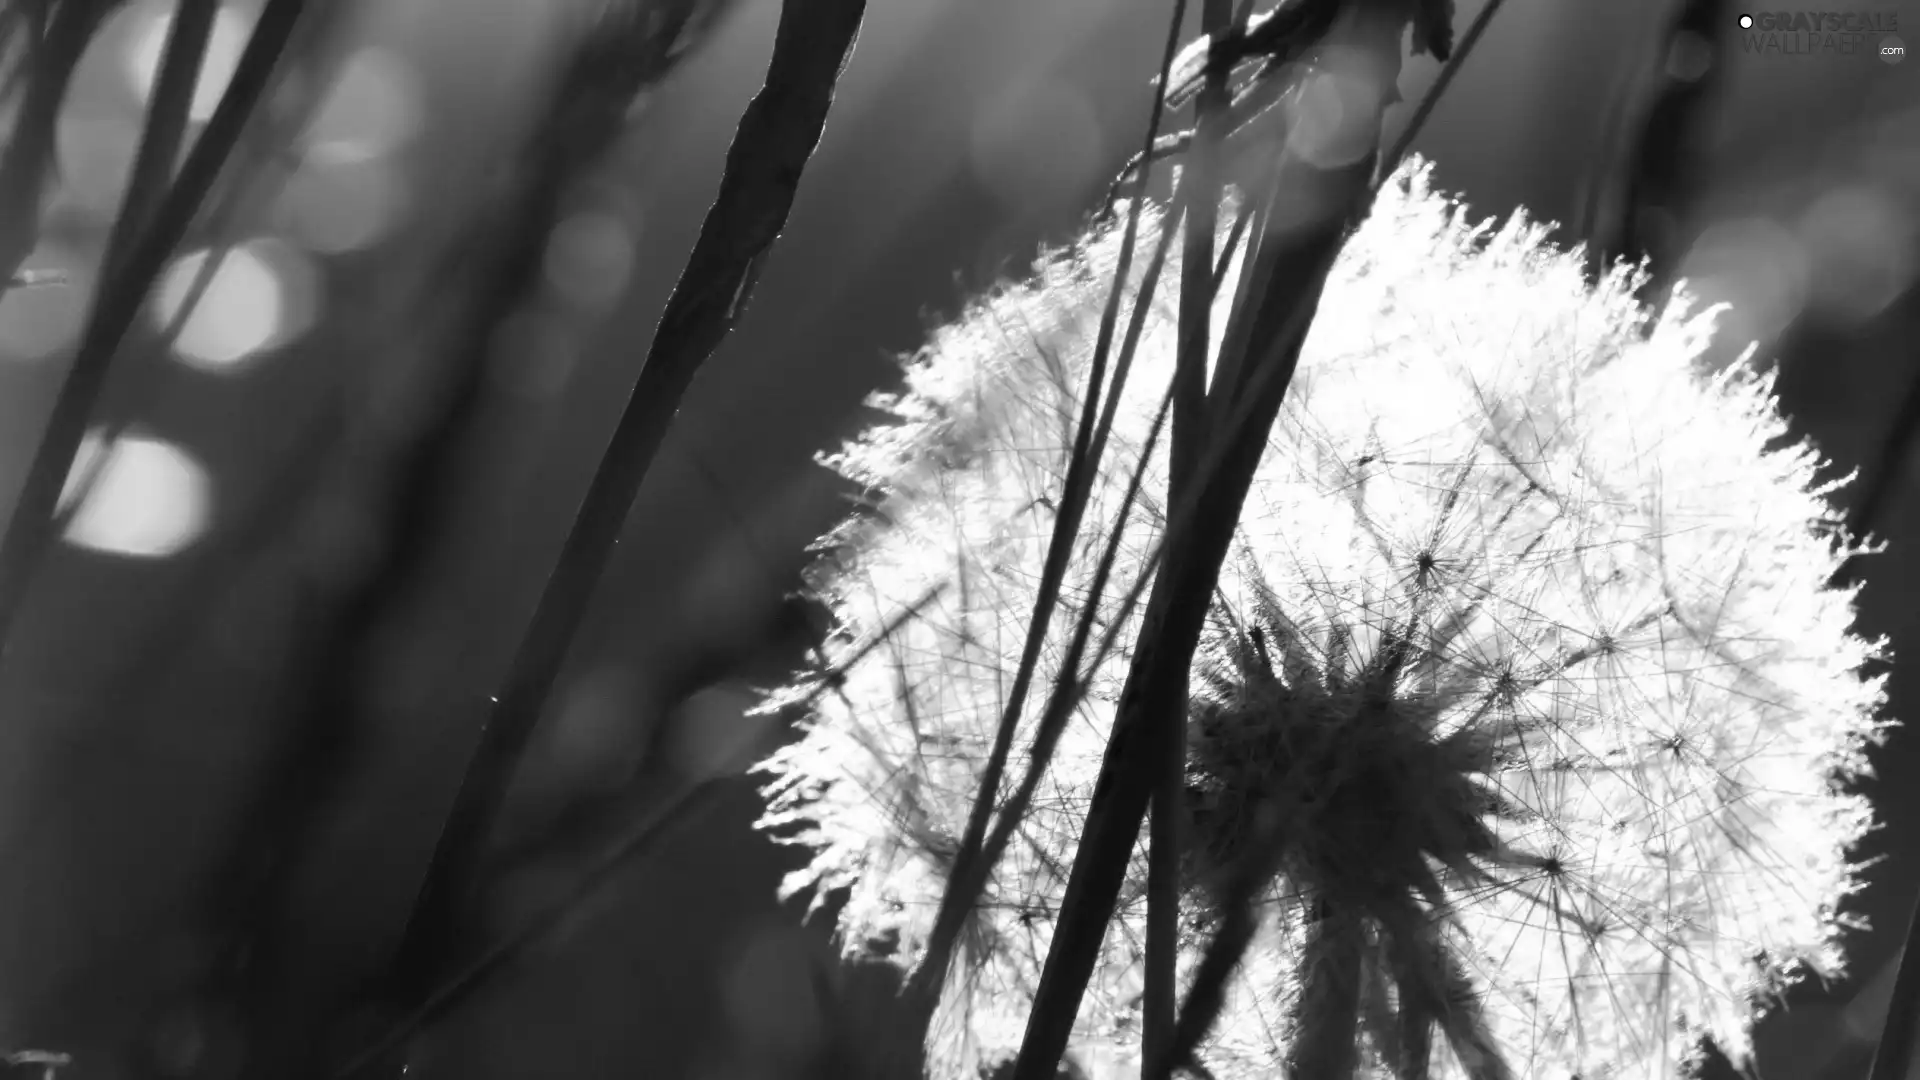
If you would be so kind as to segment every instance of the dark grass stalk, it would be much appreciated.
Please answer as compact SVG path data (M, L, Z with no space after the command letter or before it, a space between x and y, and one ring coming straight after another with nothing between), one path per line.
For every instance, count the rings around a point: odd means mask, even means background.
M237 147L220 192L192 232L206 240L206 253L174 313L152 338L152 349L163 354L172 350L188 321L195 315L211 285L237 245L235 222L272 197L258 174L268 165L281 165L278 183L282 183L304 164L304 156L293 152L287 141L309 123L321 100L315 93L292 120L273 119L269 130L260 141L267 150L248 155L245 143ZM134 415L160 377L161 365L135 363L124 379L132 384L124 391L128 402L118 408L104 404L96 424L100 447L113 447L133 423ZM53 532L62 533L94 489L110 457L99 453L76 465L54 516ZM306 14L299 36L289 45L290 54L305 51L300 43L323 40L340 25L358 0L344 0ZM178 160L178 142L168 155L155 155L160 162ZM299 59L282 61L289 66L298 65Z
M1125 373L1152 290L1151 284L1144 286L1120 365L1107 395L1110 409L1096 428L1102 386L1138 236L1148 170L1143 167L1124 230L1111 288L1099 325L1081 413L1023 650L928 942L926 955L907 986L918 1007L930 1017L962 930L998 857L983 848L1020 718L1095 476L1116 404L1124 389ZM1187 0L1175 0L1161 66L1164 81L1180 39ZM1152 147L1161 122L1163 103L1157 94L1144 139ZM1156 277L1165 244L1149 275Z
M166 601L168 632L156 636L103 679L102 714L115 716L137 707L137 695L168 670L182 653L203 641L208 626L223 608L210 599L278 540L314 494L330 451L336 446L350 409L341 395L335 394L292 440L286 461L259 489L260 497L186 554L192 568ZM237 242L237 222L268 196L256 189L255 160L231 168L212 206L204 212L197 232L206 238L208 252L188 286L179 308L151 340L153 350L170 351ZM162 377L163 365L137 365L129 372L131 404L104 408L98 422L101 446L112 447L130 426L151 382ZM55 532L63 531L98 482L108 456L100 453L75 469L71 487L54 519ZM268 160L278 159L291 134L304 128L320 98L316 96L292 121L278 122L264 140ZM312 39L324 34L348 7L343 5L307 14L301 37Z
M1160 555L1157 549L1151 552L1141 579L1133 583L1088 663L1086 655L1100 608L1091 602L1082 610L1036 729L1023 775L1003 805L986 840L967 895L977 895L990 868L997 864L1014 832L1019 829L1073 711L1085 692L1086 682L1081 673L1097 666L1111 651ZM1172 407L1171 385L1150 427L1140 455L1133 468L1088 591L1089 597L1104 597L1126 527L1143 485L1146 471ZM1140 296L1116 365L1116 382L1122 384L1133 359L1150 300L1177 229L1177 220L1164 229L1143 275ZM1120 398L1110 394L1096 446L1103 445Z
M151 91L149 113L129 176L123 202L110 233L101 265L101 277L111 275L122 262L170 184L184 142L192 102L219 7L218 0L181 0L168 34L157 77ZM55 510L51 531L60 533L91 494L111 455L104 452L95 455L72 476L71 490L64 506ZM187 297L161 336L163 347L169 347L201 299L227 249L222 246L218 258L210 257L202 266ZM128 422L123 417L102 427L99 444L103 452L110 449L124 433Z
M213 244L190 282L179 308L157 335L154 348L158 351L170 351L188 321L196 312L212 282L234 247L233 239L226 237ZM79 509L86 504L105 469L111 455L99 453L76 465L65 500L55 510L52 526L54 533L63 532ZM113 447L133 423L132 409L104 416L99 426L99 445L103 450ZM223 219L231 203L220 204L211 216Z
M1001 806L977 858L968 865L965 876L951 874L946 895L977 899L1015 831L1019 829L1068 721L1086 686L1079 676L1100 607L1090 602L1081 612L1035 732L1022 776ZM1145 320L1147 310L1175 232L1173 221L1163 231L1143 275L1139 298L1116 364L1114 393L1109 395L1091 456L1097 457L1109 432ZM1146 468L1157 445L1171 405L1171 387L1150 427L1088 590L1091 599L1105 595L1125 527L1144 482ZM940 984L930 963L923 961L906 987L912 1019L924 1031L938 1001ZM1132 608L1128 600L1095 654L1104 657ZM950 963L958 929L942 942L940 956Z
M1089 660L1088 646L1099 609L1090 605L1082 613L1060 667L1065 674L1057 679L1038 725L1021 781L1007 800L985 846L987 866L994 865L1022 822L1070 716L1082 699L1088 684L1081 673L1097 668L1110 656L1152 581L1165 550L1164 539L1150 549L1140 575L1128 586ZM1127 521L1137 500L1147 466L1157 447L1173 401L1170 386L1146 437L1088 591L1091 596L1104 596ZM1176 230L1166 229L1143 276L1141 295L1150 297ZM1199 503L1198 490L1191 487L1181 499L1173 501L1165 521L1189 523ZM1144 320L1145 309L1137 306L1127 341L1122 348L1116 378L1129 366ZM1230 258L1251 219L1265 220L1244 207L1222 255L1221 263ZM1223 445L1211 442L1198 470L1203 476L1218 469ZM1244 432L1249 426L1248 410L1242 409L1230 420L1229 431ZM1213 275L1212 286L1216 293L1223 280L1223 265ZM1111 423L1114 400L1109 400L1109 415L1103 418L1103 430Z
M1225 1004L1227 984L1252 941L1258 926L1257 899L1263 883L1270 880L1276 867L1272 858L1278 847L1274 841L1283 834L1287 824L1282 816L1262 823L1261 833L1244 851L1220 906L1220 918L1196 969L1177 1022L1174 1040L1154 1066L1153 1080L1168 1077L1176 1064L1192 1059L1211 1030Z
M1165 553L1165 538L1149 550L1141 573L1127 589L1088 660L1088 645L1098 609L1090 607L1084 611L1060 666L1067 675L1057 679L1036 733L1023 777L1005 803L985 846L987 866L996 862L1022 821L1070 716L1083 697L1088 683L1078 674L1098 667L1112 654L1121 633L1142 600ZM1145 470L1157 446L1172 403L1169 391L1152 423L1089 589L1089 595L1104 595L1124 528L1143 483ZM1251 409L1242 407L1229 419L1225 441L1209 441L1199 472L1204 476L1217 471L1224 458L1223 451L1251 428ZM1182 499L1174 501L1164 520L1185 529L1191 522L1200 503L1198 488L1191 488ZM1174 232L1168 229L1143 277L1142 294L1150 295ZM1129 364L1144 310L1137 309L1129 340L1120 353L1120 369ZM1265 215L1244 209L1236 220L1235 237L1252 221L1265 221ZM1232 256L1236 238L1231 235L1221 261ZM1216 292L1222 282L1223 270L1217 270L1212 283ZM1258 236L1262 227L1255 225L1252 231Z
M488 349L502 322L539 293L545 247L569 187L615 149L636 95L663 77L706 23L694 16L715 6L695 0L668 8L629 4L610 8L565 64L524 152L495 196L482 201L478 218L492 224L458 240L449 276L434 285L455 299L445 327L428 338L429 375L409 389L397 423L375 408L352 446L337 510L381 539L351 570L307 577L295 617L311 629L295 693L293 729L270 766L235 852L227 894L236 953L229 992L243 1004L250 1030L246 1076L319 1075L321 1023L335 1002L322 1000L302 981L294 916L301 859L336 801L350 766L359 700L378 632L407 601L438 548L483 396Z
M985 845L987 867L995 863L1017 825L1050 760L1051 753L1067 717L1084 692L1085 684L1070 676L1058 683L1039 724L1025 775L1003 807L994 833ZM1223 249L1215 261L1208 287L1209 296L1218 294L1234 251L1253 221L1266 219L1255 202L1242 205ZM1119 627L1127 623L1165 549L1157 545L1147 559L1145 572L1122 599L1118 611L1096 652L1096 658L1110 654ZM1122 502L1121 521L1115 525L1115 539L1137 494L1144 464L1158 438L1160 419L1156 419L1139 467ZM1091 609L1078 626L1062 670L1080 671L1091 623ZM1144 276L1140 294L1150 297L1176 223L1170 223ZM1445 79L1433 89L1395 147L1403 155L1445 84ZM1486 26L1497 0L1478 19L1460 48L1449 57L1449 72L1461 62ZM1115 380L1122 381L1137 338L1144 309L1137 307L1127 342L1123 345ZM1183 497L1171 499L1170 523L1189 521L1199 501L1191 490ZM1092 595L1103 595L1115 552L1111 545L1096 569ZM1249 430L1250 413L1244 406L1229 418L1227 445ZM1199 471L1211 472L1220 464L1222 446L1213 446ZM1111 414L1103 420L1102 433L1111 421ZM1246 3L1235 17L1244 20ZM1139 183L1137 173L1127 177ZM1254 227L1257 236L1265 227Z
M1037 729L1024 776L1006 802L985 847L984 866L993 866L1018 826L1046 768L1069 715L1084 694L1085 682L1070 674L1057 682ZM1090 593L1104 596L1120 533L1136 497L1147 459L1151 456L1171 399L1170 394L1153 426L1125 496L1106 552L1097 566ZM1111 653L1121 628L1130 620L1166 549L1164 540L1150 551L1141 576L1130 586L1095 651L1094 667ZM1214 265L1209 289L1217 295L1235 250L1251 226L1254 237L1265 234L1266 206L1251 200L1241 207L1226 243ZM1244 404L1227 419L1224 442L1210 445L1199 471L1204 475L1216 471L1226 450L1251 430L1251 411ZM1070 673L1082 671L1094 610L1090 606L1077 627L1061 669ZM1143 276L1141 296L1150 298L1177 222L1169 222ZM1141 327L1144 308L1138 306L1120 355L1115 378L1123 383ZM1190 522L1199 503L1195 489L1171 501L1168 522ZM1449 58L1449 65L1461 62L1476 34ZM1401 148L1417 134L1417 118L1404 134ZM1108 415L1102 420L1101 434L1111 425L1113 402L1110 398ZM1268 184L1256 181L1253 191L1268 191ZM1096 447L1103 445L1104 435L1096 434ZM1475 30L1485 30L1485 19L1476 23ZM1245 3L1237 18L1244 18ZM1176 191L1175 205L1182 203Z
M1095 648L1093 661L1085 658L1100 609L1091 602L1082 610L1046 706L1036 730L1026 771L1003 807L985 846L985 866L995 865L1024 817L1073 709L1079 704L1086 685L1082 673L1099 665L1115 645L1119 626L1126 622L1138 600L1143 580L1157 564L1159 550L1153 551L1141 580L1135 581L1119 607L1119 614ZM1134 467L1088 591L1090 597L1105 596L1127 522L1136 506L1147 468L1173 405L1173 388L1169 386ZM1177 230L1177 220L1164 230L1143 276L1141 294L1116 366L1116 381L1122 381L1133 360L1151 298ZM1102 419L1101 440L1110 427L1120 398L1112 395Z
M1220 467L1204 474L1191 521L1170 523L1162 566L1156 575L1111 736L1014 1073L1014 1080L1046 1080L1063 1055L1153 787L1153 745L1147 735L1152 718L1184 707L1185 678L1245 496L1288 385L1327 274L1350 228L1363 211L1371 191L1381 117L1401 67L1400 39L1414 13L1407 8L1357 4L1336 24L1372 63L1380 94L1379 109L1367 119L1376 147L1355 164L1321 171L1293 158L1284 162L1270 197L1304 197L1308 219L1287 232L1257 237L1251 270L1255 281L1270 277L1271 287L1262 291L1247 341L1261 344L1260 362L1237 375L1233 354L1223 354L1207 406L1220 417L1243 405L1250 425L1226 446ZM1233 321L1229 322L1228 348L1234 347Z
M406 933L396 970L402 985L416 994L430 988L445 940L440 934L466 907L511 780L643 480L690 383L739 318L771 247L786 223L802 174L820 137L840 74L846 65L864 14L865 0L789 0L783 6L765 86L747 107L729 151L720 190L660 321L636 386L594 477L480 738L432 858Z
M38 242L43 190L56 165L56 135L58 116L78 63L102 22L116 5L114 0L65 0L61 3L35 5L38 10L26 11L27 4L10 4L7 11L15 17L8 44L18 41L21 53L9 82L18 81L18 111L4 150L0 152L0 282L13 279Z
M1220 203L1219 150L1231 105L1226 71L1216 67L1206 72L1195 100L1194 137L1182 180L1185 219L1169 459L1169 502L1184 497L1194 484L1203 437L1213 286L1214 245ZM1182 813L1184 804L1187 709L1183 706L1152 718L1157 766L1150 801L1147 896L1142 1009L1142 1080L1171 1048L1176 1019ZM1200 30L1211 42L1225 36L1232 16L1229 0L1203 0Z
M4 535L0 537L0 658L4 654L38 563L53 535L53 513L112 360L162 269L220 174L269 81L304 9L304 0L267 0L220 102L163 198L158 199L149 224L130 245L124 261L103 275L75 357L60 390Z
M185 138L191 108L219 7L218 0L179 0L163 49L158 73L150 92L148 114L130 171L123 202L111 230L100 271L103 278L118 272L171 184Z

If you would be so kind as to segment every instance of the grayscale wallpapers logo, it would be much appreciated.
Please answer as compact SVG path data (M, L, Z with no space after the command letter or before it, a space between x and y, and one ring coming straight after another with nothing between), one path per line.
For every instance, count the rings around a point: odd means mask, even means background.
M1742 52L1772 56L1852 56L1877 57L1886 64L1899 64L1907 51L1898 35L1898 12L1865 9L1845 11L1781 11L1748 13L1738 16Z

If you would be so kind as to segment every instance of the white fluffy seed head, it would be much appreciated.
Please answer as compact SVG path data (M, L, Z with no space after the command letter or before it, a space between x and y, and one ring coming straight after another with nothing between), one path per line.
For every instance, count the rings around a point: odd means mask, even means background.
M1871 822L1868 805L1848 788L1883 732L1881 683L1860 670L1879 647L1852 634L1853 593L1824 585L1846 554L1813 451L1785 441L1766 377L1701 369L1714 315L1674 304L1645 338L1627 272L1589 287L1579 254L1554 250L1536 225L1470 226L1415 162L1389 182L1337 263L1249 496L1216 604L1216 647L1267 601L1305 629L1343 628L1345 665L1363 664L1386 636L1417 622L1427 674L1457 687L1420 738L1472 737L1491 749L1472 782L1520 810L1488 825L1520 860L1451 883L1442 908L1495 1035L1519 1075L1669 1076L1701 1033L1737 1056L1746 1049L1750 1008L1801 966L1838 969L1836 906L1857 886L1850 853ZM884 939L904 967L919 961L1022 648L1121 236L1114 226L1043 258L1032 279L998 289L938 332L906 366L906 389L877 403L895 416L827 461L873 494L873 508L826 538L814 582L839 622L829 659L860 657L828 693L804 679L775 694L768 707L812 699L802 737L763 763L771 803L765 822L814 852L787 891L847 891L838 926L850 952ZM935 1076L972 1077L979 1063L1017 1047L1129 659L1131 618L1087 674L1089 690L973 918L929 1045ZM1103 637L1164 526L1164 444L1155 448L1106 593L1089 598L1092 575L1171 375L1177 324L1167 289L1155 298L1070 564L1001 795L1012 788L1075 622L1090 602ZM1218 1075L1264 1075L1290 1038L1277 1019L1299 979L1289 918L1267 919L1204 1058ZM1135 1069L1145 860L1138 854L1075 1032L1083 1064ZM1164 218L1145 208L1140 251L1149 251ZM1323 633L1306 666L1334 664ZM939 595L912 619L898 616L939 586ZM1218 342L1232 280L1213 319ZM1217 651L1196 660L1198 687Z

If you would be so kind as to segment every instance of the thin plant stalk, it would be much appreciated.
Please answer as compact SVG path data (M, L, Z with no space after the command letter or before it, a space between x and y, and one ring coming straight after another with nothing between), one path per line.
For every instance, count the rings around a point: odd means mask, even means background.
M1009 840L1050 762L1052 750L1068 714L1078 704L1086 685L1069 678L1057 686L1040 723L1025 775L1003 808L1002 819L986 845L988 866L992 865ZM1483 34L1500 2L1492 0L1482 11L1456 49L1451 49L1441 78L1430 90L1392 148L1396 159L1404 155L1454 73ZM1254 237L1265 235L1270 208L1254 200L1241 206L1225 244L1214 265L1208 291L1209 298L1217 295L1237 246L1250 229ZM1095 666L1112 651L1119 628L1127 623L1161 562L1167 542L1165 536L1147 555L1143 572L1121 600L1118 611L1096 651ZM1163 1076L1188 1056L1211 1025L1213 1013L1190 1000L1180 1016L1177 1044L1184 1048L1168 1054L1155 1075ZM1241 401L1221 427L1222 443L1210 445L1199 469L1203 475L1216 471L1228 450L1250 430L1256 401ZM1199 505L1198 490L1191 488L1182 496L1170 499L1169 524L1190 522ZM1091 618L1087 616L1079 628L1062 669L1069 672L1080 671ZM1219 955L1231 958L1219 975L1222 985L1246 945L1218 939L1215 946L1226 945ZM1110 549L1101 563L1091 588L1094 595L1102 595L1114 552ZM1143 297L1150 296L1161 256L1157 254L1140 289ZM1140 480L1138 469L1122 503L1122 518L1131 505ZM1271 371L1253 377L1256 388L1267 385L1285 372ZM1274 176L1270 169L1265 177L1254 182L1253 191L1270 191ZM1150 455L1159 429L1157 420L1143 452L1141 468ZM1132 354L1131 337L1121 356L1123 370ZM1235 17L1237 23L1245 20L1248 5L1243 2ZM1185 1026L1198 1021L1198 1033L1188 1039ZM1162 251L1173 230L1169 228L1162 235ZM1297 318L1310 317L1311 311L1294 313ZM1247 924L1247 940L1251 940L1252 923ZM1196 979L1206 981L1205 966ZM1138 324L1130 330L1137 335Z
M618 8L586 35L564 69L511 181L480 212L503 225L458 244L458 307L428 345L433 362L420 387L401 388L411 406L393 410L409 419L399 424L381 422L382 410L369 410L353 452L340 516L364 521L384 542L340 584L316 578L307 580L303 601L322 613L293 695L294 727L261 792L246 838L236 847L238 881L229 890L241 916L240 944L248 958L239 993L253 1014L248 1075L281 1076L323 1067L314 1048L315 1018L334 1002L315 1002L300 976L288 925L303 854L334 803L351 759L357 689L371 661L366 648L402 604L434 553L455 492L474 418L483 405L487 351L502 321L523 307L540 287L542 260L552 228L561 217L565 189L615 148L633 98L666 68L696 5L681 4L677 20L642 20L638 8Z
M103 278L117 272L170 185L185 138L193 100L219 8L218 0L180 0L170 25L150 97L148 115L131 169L121 208L110 233L101 271Z
M177 307L152 339L157 350L172 350L236 246L234 221L268 203L277 189L307 162L306 152L294 152L285 145L290 134L304 129L321 103L318 95L310 95L293 117L270 117L269 130L261 141L273 150L234 162L218 200L203 212L197 234L207 238L203 255ZM111 455L97 453L76 464L54 515L53 531L63 533L78 509L86 504ZM309 12L303 21L302 37L310 41L323 37L350 12L354 0ZM133 423L133 407L125 405L100 417L96 429L100 447L113 447ZM173 147L154 152L153 161L167 165L167 176L179 156L183 131L190 116L187 99L181 98L178 115L181 131L164 137ZM136 402L144 400L157 376L155 367L136 365L130 373L127 397ZM258 178L262 165L278 166L278 175L271 182ZM171 96L157 85L155 100ZM166 82L165 60L159 82Z
M158 276L212 188L270 80L304 10L304 0L267 0L221 99L171 185L122 262L103 275L75 357L60 390L0 545L0 659L4 656L37 566L53 534L54 511L112 360Z
M1104 431L1096 436L1095 419L1121 301L1138 234L1141 201L1137 198L1130 210L1108 299L1102 314L1083 403L1039 589L1020 660L996 732L925 955L909 986L927 1008L943 983L962 927L996 861L983 847L1020 716L1058 596L1104 442ZM1175 0L1161 67L1163 80L1178 46L1187 0ZM1151 147L1161 123L1162 101L1157 97L1144 139ZM1107 396L1117 403L1124 385L1125 358ZM1139 187L1143 192L1147 171L1142 168ZM1143 309L1147 301L1144 295L1137 303Z
M1153 717L1184 707L1185 675L1202 632L1208 605L1265 440L1278 411L1327 272L1372 189L1380 121L1400 68L1400 39L1410 16L1357 5L1348 11L1347 29L1377 69L1380 109L1366 119L1374 147L1357 164L1321 170L1296 159L1283 166L1272 195L1310 198L1308 219L1289 233L1261 236L1254 263L1255 279L1271 274L1275 288L1262 297L1250 341L1266 343L1264 362L1248 369L1245 386L1233 375L1232 355L1224 355L1207 404L1221 416L1243 400L1252 404L1252 429L1230 448L1220 470L1202 478L1201 503L1188 527L1170 526L1163 565L1156 576L1103 764L1014 1073L1014 1080L1046 1080L1062 1057L1111 914L1152 788L1152 745L1145 736ZM1284 373L1252 396L1245 395L1272 372Z
M1211 312L1215 296L1212 275L1221 187L1217 163L1231 104L1225 69L1208 69L1195 100L1194 138L1181 181L1185 219L1169 461L1169 501L1181 498L1193 487L1203 438ZM1150 805L1146 925L1142 1007L1142 1077L1150 1080L1155 1064L1167 1058L1177 1018L1177 970L1182 819L1185 783L1186 708L1180 707L1150 718L1157 731L1157 765ZM1211 41L1226 33L1232 19L1229 0L1203 0L1200 30Z
M865 10L864 0L787 0L782 9L765 86L747 107L729 152L719 192L659 324L637 383L594 477L481 735L436 847L408 926L400 970L433 970L419 962L417 950L464 908L518 761L522 756L640 487L688 386L740 317L775 240L786 223L804 169L820 139L836 85L851 53Z
M252 174L250 167L236 166L221 195L204 213L200 232L211 239L177 307L153 339L157 349L171 349L196 312L235 246L233 223L247 203ZM110 457L106 454L95 454L78 463L63 492L63 498L54 515L54 531L63 531L92 493ZM98 425L99 445L111 448L132 424L131 409L122 409L117 416L112 413L102 416ZM155 375L152 368L135 367L132 378L139 379L144 369L147 378L129 396L141 399ZM157 161L168 162L178 159L178 141L170 152L154 154ZM166 96L157 85L155 92L156 101ZM165 83L165 61L159 83ZM183 122L188 113L181 112Z

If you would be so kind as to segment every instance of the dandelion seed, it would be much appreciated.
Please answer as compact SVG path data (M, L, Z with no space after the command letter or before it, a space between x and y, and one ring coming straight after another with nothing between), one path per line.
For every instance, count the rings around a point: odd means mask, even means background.
M1804 969L1839 970L1837 904L1857 886L1852 852L1872 814L1850 787L1883 731L1881 681L1860 674L1880 646L1851 634L1853 593L1824 587L1847 552L1810 448L1765 449L1785 433L1765 377L1700 369L1715 313L1673 305L1646 339L1627 272L1589 288L1579 255L1554 250L1528 221L1470 227L1414 163L1391 182L1337 264L1245 509L1193 681L1186 864L1189 978L1229 872L1252 852L1269 872L1259 929L1202 1059L1218 1077L1271 1075L1276 1063L1322 1052L1340 1074L1497 1076L1670 1077L1703 1033L1740 1057L1753 1010ZM801 739L770 756L766 826L814 852L786 892L846 893L838 924L846 948L910 967L920 960L1020 652L1101 309L1120 234L1103 227L939 330L907 367L906 390L878 401L895 416L827 462L875 493L877 511L829 534L815 581L842 633L828 660L860 656L813 706ZM1122 651L1074 674L1058 671L1072 625L1090 603L1106 626L1164 526L1164 463L1149 466L1151 497L1126 520L1114 590L1090 597L1092 569L1173 368L1176 314L1156 299L1036 675L1081 678L1088 690L1022 825L979 901L928 1039L934 1076L973 1077L1018 1046L1129 659ZM1136 1070L1146 860L1137 857L1078 1020L1075 1054L1114 1073ZM894 625L904 608L948 582L938 602ZM1029 707L1015 750L1030 744L1036 708ZM815 694L805 679L771 704Z

